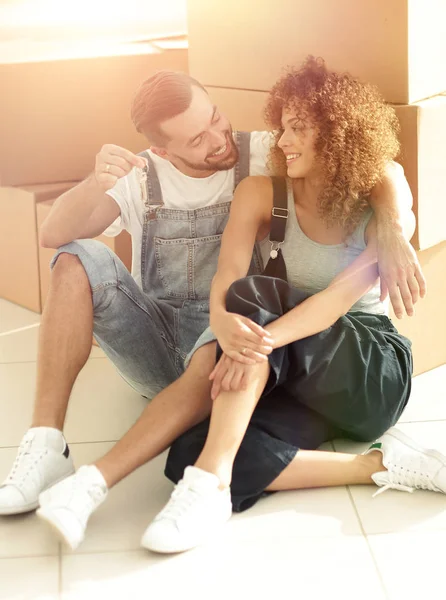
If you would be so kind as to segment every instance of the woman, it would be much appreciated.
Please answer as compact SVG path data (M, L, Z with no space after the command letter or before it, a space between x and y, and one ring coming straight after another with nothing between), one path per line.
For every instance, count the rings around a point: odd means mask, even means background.
M322 61L310 57L301 69L286 74L271 91L266 111L269 124L279 131L271 162L286 169L285 200L280 194L282 180L259 177L246 178L237 189L224 235L218 269L211 291L211 328L219 344L218 362L213 372L213 406L211 418L180 437L171 448L165 472L177 485L167 506L149 527L141 541L146 548L161 552L179 552L198 545L230 517L231 511L248 509L265 493L288 489L367 483L407 490L421 488L446 493L446 456L422 449L396 429L384 434L399 419L410 395L412 366L411 343L395 330L380 299L376 246L376 229L366 198L384 172L385 165L398 155L397 118L372 86L362 84L348 75L329 72ZM363 456L316 451L323 442L340 436L367 442L383 435ZM256 240L268 275L246 277ZM413 234L414 220L412 212L403 226L408 240ZM201 337L196 348L214 338L208 333Z

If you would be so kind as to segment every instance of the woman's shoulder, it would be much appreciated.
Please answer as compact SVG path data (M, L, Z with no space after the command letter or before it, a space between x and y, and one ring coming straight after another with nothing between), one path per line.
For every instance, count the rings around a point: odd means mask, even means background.
M233 201L234 212L250 214L252 218L256 218L260 221L263 222L269 218L271 211L273 196L273 190L271 178L266 176L249 176L241 181L236 190Z
M266 176L249 176L244 179L241 182L237 187L234 200L235 199L243 198L244 200L248 199L252 201L256 200L258 202L264 200L266 203L271 202L273 192L272 181L270 177Z
M249 189L258 189L259 191L266 190L272 190L272 181L271 177L263 175L252 175L247 177L242 180L238 187L242 187Z

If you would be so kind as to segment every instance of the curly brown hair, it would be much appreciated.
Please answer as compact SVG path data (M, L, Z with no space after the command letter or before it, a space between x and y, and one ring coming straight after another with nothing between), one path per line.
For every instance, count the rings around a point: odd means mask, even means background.
M359 81L348 73L339 73L327 70L324 59L309 56L300 69L291 69L275 84L270 93L265 110L265 121L276 133L276 141L270 153L270 164L276 173L284 174L286 170L285 158L277 143L282 133L282 112L284 108L294 113L306 125L315 126L317 131L315 149L319 170L324 183L318 199L318 206L322 217L328 225L342 224L347 232L353 230L368 204L367 199L376 183L383 177L386 165L398 155L400 146L398 141L399 123L394 110L386 104L376 87Z

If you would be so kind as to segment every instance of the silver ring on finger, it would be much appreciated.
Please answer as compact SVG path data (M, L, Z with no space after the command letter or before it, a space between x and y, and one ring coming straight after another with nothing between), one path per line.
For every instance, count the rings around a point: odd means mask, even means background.
M110 172L111 166L110 164L106 164L105 168L105 172L108 173Z
M241 351L241 354L246 355L247 349L245 346Z

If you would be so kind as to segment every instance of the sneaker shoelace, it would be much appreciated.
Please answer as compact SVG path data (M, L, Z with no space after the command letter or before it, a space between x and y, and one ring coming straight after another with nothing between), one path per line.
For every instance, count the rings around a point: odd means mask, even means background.
M414 489L419 489L433 491L439 491L432 481L431 476L428 474L429 470L424 468L424 462L420 461L416 468L410 468L393 464L389 464L386 476L388 482L377 490L373 496L374 497L391 489L413 493Z
M76 473L62 483L65 486L69 485L69 487L65 487L63 495L61 496L57 494L49 499L48 505L54 508L61 506L68 508L74 512L80 520L86 523L92 512L102 501L104 497L104 490L96 483L92 483L90 479L83 474Z
M21 444L11 470L5 481L4 481L2 485L14 485L21 489L25 481L29 475L42 460L48 453L48 449L29 449L33 440L33 436L31 436L24 439Z
M103 499L104 495L104 490L98 485L93 485L95 486L88 488L87 492L91 499L95 506L97 504Z
M172 494L171 498L166 506L162 511L158 517L162 518L170 519L174 520L184 515L195 502L199 494L183 481L180 481L175 488Z

